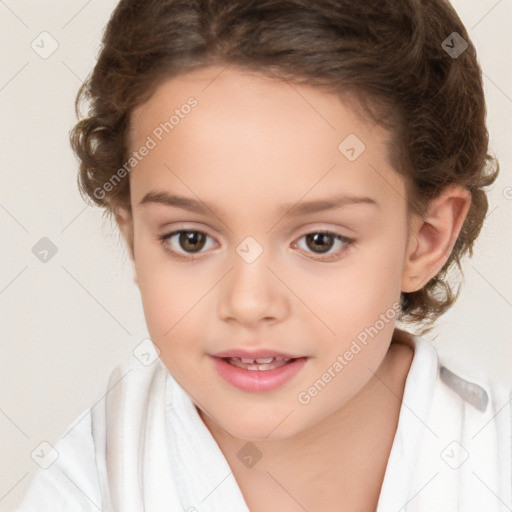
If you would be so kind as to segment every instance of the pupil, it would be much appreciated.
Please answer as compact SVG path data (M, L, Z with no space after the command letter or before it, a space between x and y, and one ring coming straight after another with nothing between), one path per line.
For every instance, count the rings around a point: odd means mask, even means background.
M332 235L325 233L315 233L313 234L306 235L306 241L309 247L315 252L321 253L324 248L327 252L332 246ZM329 239L331 243L325 242L325 238ZM313 243L310 245L311 241Z
M184 250L191 252L196 252L200 250L204 246L205 238L204 234L198 232L194 232L190 231L191 232L181 232L179 241L181 246ZM195 246L195 244L199 244L199 247Z

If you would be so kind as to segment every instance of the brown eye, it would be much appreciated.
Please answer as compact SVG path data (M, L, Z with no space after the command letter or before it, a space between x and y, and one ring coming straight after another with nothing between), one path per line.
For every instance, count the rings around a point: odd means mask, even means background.
M306 235L306 245L314 252L318 253L322 253L331 249L334 244L334 237L332 233L313 233Z
M341 258L347 251L353 243L353 239L345 237L335 232L323 231L307 233L306 235L301 236L298 242L294 244L294 247L298 247L310 255L315 254L322 256L319 258L312 258L322 261L330 261ZM301 243L303 239L306 243Z
M205 246L209 237L207 234L201 231L193 230L177 230L159 237L166 250L178 255L182 255L193 254L201 252Z
M180 247L188 252L196 252L201 250L205 244L206 238L205 234L201 232L197 231L181 231L178 238Z

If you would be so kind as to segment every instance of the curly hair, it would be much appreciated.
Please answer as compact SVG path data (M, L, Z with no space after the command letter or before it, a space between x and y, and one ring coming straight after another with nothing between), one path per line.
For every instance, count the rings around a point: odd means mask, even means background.
M474 242L481 229L489 205L484 188L493 183L500 169L496 160L488 154L488 133L485 122L486 111L481 72L474 47L461 20L448 2L443 0L372 0L364 2L343 0L121 0L107 25L96 65L78 93L76 107L78 118L82 101L88 104L88 114L76 124L70 134L71 144L80 162L78 185L84 199L102 207L111 215L120 206L130 206L130 181L126 179L111 187L104 186L128 159L130 116L134 108L144 103L164 80L209 65L229 65L340 94L352 93L374 121L390 131L393 137L391 160L395 170L405 178L409 209L424 214L429 202L451 184L463 185L471 194L471 205L455 245L443 268L417 291L401 294L400 320L420 324L424 333L453 304L459 293L448 280L449 271L455 266L461 271L461 258L467 253L472 256Z

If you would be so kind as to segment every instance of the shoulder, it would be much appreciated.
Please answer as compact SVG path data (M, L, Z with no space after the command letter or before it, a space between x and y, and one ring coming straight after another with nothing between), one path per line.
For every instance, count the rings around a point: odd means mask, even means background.
M396 340L404 345L411 347L414 351L413 361L415 368L414 376L421 379L424 385L429 384L434 387L436 394L450 393L459 398L462 403L482 413L486 412L490 406L511 406L512 387L495 379L490 375L466 363L439 354L434 345L422 337L397 329L394 336Z
M113 414L118 415L120 425L136 422L144 407L150 400L155 381L166 376L159 359L146 360L142 355L140 361L134 358L124 361L112 369L108 379L100 388L91 406L69 425L57 442L43 444L33 458L39 466L23 500L15 512L42 512L47 510L72 512L93 511L101 510L106 476L104 456L107 436L107 421L113 421Z
M415 485L433 479L426 490L416 501L423 506L431 506L443 497L443 506L450 510L454 509L471 511L496 509L489 506L491 501L490 489L505 502L512 503L512 390L510 386L463 362L439 356L434 346L424 338L413 337L416 352L413 362L416 366L415 379L409 405L416 411L426 411L418 416L423 428L415 475ZM417 406L422 400L426 404L424 408Z
M159 398L164 398L166 381L169 375L158 356L147 359L129 359L116 366L112 371L108 380L99 398L91 409L92 428L94 438L99 437L100 424L107 422L109 418L113 421L129 421L133 422L135 418L143 417L144 411L157 394Z
M499 380L482 370L464 361L439 355L438 360L438 388L444 388L458 397L470 411L475 411L475 418L480 418L477 412L484 416L490 413L494 414L500 409L509 414L504 414L502 419L506 419L509 423L512 418L510 413L512 404L512 387L506 383Z
M91 417L90 410L86 410L79 418L69 425L62 437L53 445L46 442L38 447L34 455L34 460L39 466L22 502L16 510L18 512L66 511L77 512L98 510L101 506L101 501L96 469L93 441L91 433Z

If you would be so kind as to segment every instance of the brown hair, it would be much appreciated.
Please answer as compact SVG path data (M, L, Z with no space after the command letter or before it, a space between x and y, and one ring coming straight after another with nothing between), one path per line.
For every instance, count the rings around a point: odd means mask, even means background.
M423 332L454 303L461 288L454 292L448 280L448 272L456 265L461 272L460 259L468 252L472 255L473 244L481 229L488 207L484 188L496 180L498 165L488 153L488 134L485 123L486 112L481 73L474 48L463 24L449 3L443 0L386 0L357 2L347 0L121 0L108 23L96 67L78 93L77 116L82 99L89 102L89 114L77 123L71 133L72 146L80 161L79 186L82 195L111 214L121 205L129 205L129 179L124 180L107 193L97 193L127 160L130 115L134 108L146 101L163 80L208 65L230 65L338 93L352 92L375 121L389 130L393 136L391 157L394 168L406 177L409 207L421 212L448 184L459 184L471 191L471 206L453 250L443 268L416 292L402 293L400 320L424 323ZM460 56L448 50L464 49Z

